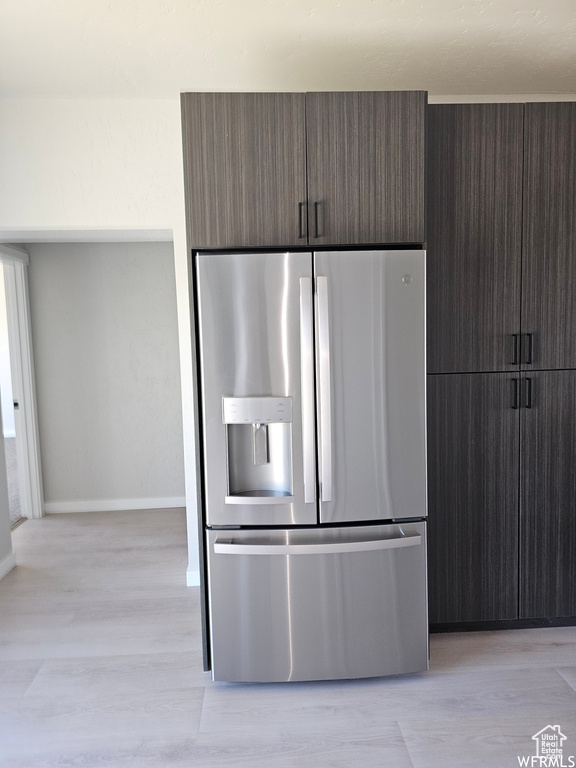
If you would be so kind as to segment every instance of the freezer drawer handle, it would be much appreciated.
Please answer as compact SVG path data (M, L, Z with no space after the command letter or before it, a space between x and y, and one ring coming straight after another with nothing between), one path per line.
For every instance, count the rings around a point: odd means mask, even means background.
M421 534L417 533L395 538L358 541L318 543L312 544L258 544L229 541L219 542L217 538L214 545L214 554L251 555L298 555L321 554L344 553L385 550L421 545L422 538Z

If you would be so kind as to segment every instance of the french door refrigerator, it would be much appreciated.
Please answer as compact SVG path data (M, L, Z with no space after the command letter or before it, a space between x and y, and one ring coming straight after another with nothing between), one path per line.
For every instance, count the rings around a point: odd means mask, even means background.
M428 667L426 551L425 332L425 253L421 250L348 250L344 251L245 253L198 252L195 257L199 358L208 629L213 680L228 681L278 681L353 678L421 671Z

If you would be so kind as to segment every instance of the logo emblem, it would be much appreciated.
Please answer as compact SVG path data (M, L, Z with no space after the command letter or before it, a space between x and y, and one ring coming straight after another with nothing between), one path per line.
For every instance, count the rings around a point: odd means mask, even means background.
M548 725L532 736L532 739L535 743L535 755L529 756L518 756L519 766L527 768L576 768L576 757L565 755L563 745L567 738L562 732L560 725Z

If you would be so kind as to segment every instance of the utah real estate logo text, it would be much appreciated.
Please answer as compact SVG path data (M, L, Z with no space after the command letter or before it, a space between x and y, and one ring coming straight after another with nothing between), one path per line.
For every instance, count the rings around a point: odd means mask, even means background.
M576 758L571 755L569 756L564 754L563 744L567 738L562 732L559 725L548 725L532 736L532 738L535 742L536 754L531 756L518 756L519 765L528 768L576 768Z

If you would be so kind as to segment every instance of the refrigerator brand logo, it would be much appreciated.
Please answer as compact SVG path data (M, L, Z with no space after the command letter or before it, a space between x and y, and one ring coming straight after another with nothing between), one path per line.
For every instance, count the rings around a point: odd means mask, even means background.
M536 754L531 756L518 757L519 765L528 768L576 768L576 757L565 755L562 745L567 738L561 731L559 725L548 725L532 736L533 741L535 741Z

